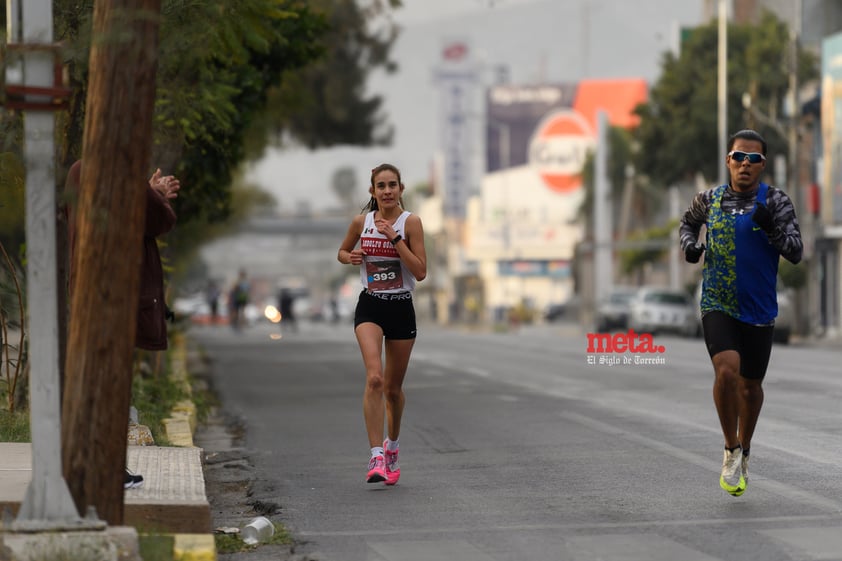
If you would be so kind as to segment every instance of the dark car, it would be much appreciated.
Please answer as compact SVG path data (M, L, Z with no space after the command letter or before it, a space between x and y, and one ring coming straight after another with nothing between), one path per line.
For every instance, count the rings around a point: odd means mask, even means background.
M566 310L565 304L551 304L547 306L545 311L544 316L545 321L551 322L560 320L564 317Z
M606 332L615 329L621 330L628 328L628 323L630 304L638 289L626 287L616 287L609 295L606 299L598 304L595 311L595 318L594 322L597 331L602 332Z

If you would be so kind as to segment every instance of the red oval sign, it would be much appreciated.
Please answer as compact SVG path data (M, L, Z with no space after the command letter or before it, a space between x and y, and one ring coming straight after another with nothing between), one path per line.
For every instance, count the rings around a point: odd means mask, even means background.
M588 152L595 147L595 138L590 126L584 117L577 112L566 109L551 114L544 118L534 133L529 146L528 159L531 166L535 167L547 186L553 191L561 193L570 193L580 188L582 184L581 174Z

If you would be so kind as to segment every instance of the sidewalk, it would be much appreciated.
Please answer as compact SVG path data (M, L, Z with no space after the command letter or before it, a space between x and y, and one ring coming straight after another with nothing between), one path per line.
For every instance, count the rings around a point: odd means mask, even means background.
M192 402L184 402L176 405L169 419L164 420L166 439L175 446L162 447L129 445L127 452L127 468L144 476L143 488L126 490L124 496L124 527L132 527L139 533L156 533L172 535L174 540L173 560L214 561L217 557L214 539L210 506L207 496L203 468L203 449L194 446L192 435L196 427L196 410ZM0 514L7 510L16 515L31 481L32 471L32 448L30 443L14 443L0 442ZM174 341L171 363L173 378L187 384L187 350L183 337Z
M144 476L144 486L139 489L133 489L125 491L125 525L135 527L144 532L153 531L180 534L212 534L210 508L206 494L200 448L163 447L151 446L130 446L128 450L128 468ZM30 443L0 443L0 511L9 508L15 515L31 480L32 459Z

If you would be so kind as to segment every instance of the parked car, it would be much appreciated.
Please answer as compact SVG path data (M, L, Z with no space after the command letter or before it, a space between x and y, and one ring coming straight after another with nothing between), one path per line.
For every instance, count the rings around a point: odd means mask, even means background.
M693 301L690 295L683 291L666 288L654 287L642 287L630 302L629 317L629 327L639 333L672 332L687 336L693 336L696 331L697 321L693 306Z
M563 319L565 315L566 311L566 306L563 304L551 304L546 307L544 314L545 321L550 322L557 321Z
M638 289L629 287L615 287L605 300L597 304L594 321L597 332L606 332L616 329L622 330L628 327L629 306L632 299L635 295Z
M785 344L789 343L794 326L795 320L795 314L791 290L783 285L782 279L778 276L777 283L777 293L778 315L775 320L775 327L773 335L774 342ZM697 286L694 300L696 331L696 335L700 337L703 336L701 321L701 312L700 308L702 285L701 280Z

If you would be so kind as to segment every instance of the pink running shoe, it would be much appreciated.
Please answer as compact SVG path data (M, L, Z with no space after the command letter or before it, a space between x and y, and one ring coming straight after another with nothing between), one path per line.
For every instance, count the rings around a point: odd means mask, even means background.
M386 481L385 462L383 455L378 455L371 458L368 465L367 482L372 483Z
M385 485L395 485L398 481L400 477L400 468L398 462L398 456L399 450L389 451L386 447L386 443L384 440L385 468Z

